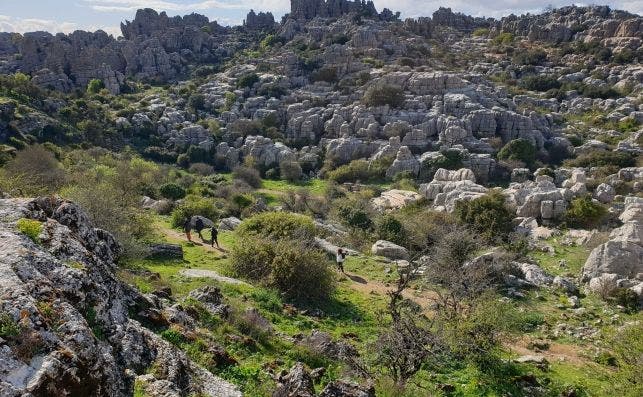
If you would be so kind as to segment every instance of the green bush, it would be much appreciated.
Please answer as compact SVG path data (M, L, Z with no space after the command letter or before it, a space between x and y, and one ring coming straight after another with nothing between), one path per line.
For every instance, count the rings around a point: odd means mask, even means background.
M300 164L296 161L282 161L279 168L280 170L281 178L288 181L293 182L299 181L302 176L302 168Z
M367 106L381 106L388 105L394 108L398 108L402 106L405 100L404 92L400 87L388 84L378 84L370 87L365 92L363 100Z
M472 32L472 36L477 37L489 36L488 35L489 33L489 29L487 28L477 28Z
M531 49L524 51L519 51L514 55L513 60L514 63L520 65L540 65L547 60L547 56L546 52L540 49Z
M565 217L568 226L587 228L597 225L601 222L607 213L606 207L592 200L591 196L587 195L572 200L566 212Z
M390 241L395 243L399 245L404 245L406 241L406 237L404 228L401 222L393 216L388 214L382 216L376 220L376 231L378 239Z
M337 82L338 78L337 69L333 67L326 67L316 71L312 73L311 78L313 82L322 82L333 83Z
M195 215L199 215L212 220L216 220L219 216L219 213L212 200L194 195L188 195L181 203L178 207L173 210L171 216L171 223L173 227L181 227L186 218L190 218Z
M455 215L459 220L468 224L476 231L489 240L493 240L500 239L505 240L513 228L512 221L514 217L514 213L505 204L505 199L503 195L496 190L486 195L470 201L460 201L456 203L455 210Z
M338 207L337 212L341 222L342 223L352 228L367 230L373 228L373 223L368 212L362 209L352 205L342 205Z
M595 167L614 166L621 168L632 167L636 165L636 161L635 157L627 153L606 151L595 151L590 153L584 154L574 159L566 160L564 164L569 167L579 167L588 168Z
M343 165L328 173L326 178L332 181L338 183L365 181L371 179L372 175L368 161L364 160L354 160L347 164Z
M630 312L636 312L639 307L639 298L637 294L632 290L628 288L616 288L611 294L610 298L614 303L623 307Z
M10 314L5 312L0 312L0 337L5 338L18 336L20 333L20 328L18 324Z
M89 81L87 88L87 93L92 94L96 94L100 92L103 88L105 88L103 81L99 79L93 79Z
M312 218L302 215L284 212L265 212L253 216L243 221L236 230L237 235L241 237L253 237L265 238L273 240L284 239L296 239L310 241L314 237L315 231L315 227Z
M492 40L492 43L496 45L506 45L511 44L514 40L514 38L512 34L507 32L502 32L504 33L501 33Z
M176 200L182 199L186 196L186 192L184 188L174 183L169 183L162 185L159 189L161 196L167 199Z
M255 73L250 73L242 75L238 80L237 83L237 87L240 88L250 88L256 83L259 81L259 76Z
M35 220L24 218L20 218L17 222L16 226L19 231L29 237L33 241L37 243L40 241L38 236L39 236L41 232L43 227L42 222Z
M243 238L233 247L231 255L232 270L236 275L261 284L268 288L274 288L280 291L288 298L299 302L317 302L328 298L334 289L334 276L325 254L318 250L312 249L307 245L298 240L279 240L259 238Z
M557 89L561 87L561 83L553 76L541 75L531 76L525 78L521 80L519 85L523 88L528 90L544 92L553 89Z
M238 166L233 169L232 175L235 180L241 180L245 182L250 186L254 188L260 188L262 182L260 173L255 169L251 167L242 166Z
M521 161L528 165L532 165L534 163L536 156L536 149L528 140L520 138L509 142L499 151L498 156L499 159L508 160L516 160Z

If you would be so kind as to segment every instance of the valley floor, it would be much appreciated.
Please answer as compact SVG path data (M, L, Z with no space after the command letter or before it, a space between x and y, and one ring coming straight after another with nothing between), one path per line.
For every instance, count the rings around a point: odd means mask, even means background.
M239 385L248 396L269 395L274 386L273 375L288 369L297 361L302 361L312 368L325 366L328 370L318 383L318 387L334 378L352 376L346 365L303 349L294 342L303 334L308 335L313 330L325 331L334 338L353 343L361 354L366 355L381 324L388 293L394 286L396 273L385 260L367 255L349 257L346 264L347 275L337 274L339 287L330 303L317 308L298 309L283 302L277 293L231 278L228 251L235 242L232 232L220 232L219 239L222 249L213 248L207 243L189 243L181 232L170 227L168 219L159 216L156 226L160 237L165 242L182 245L184 252L184 261L144 260L130 263L119 273L123 280L148 293L167 287L171 288L171 299L181 302L190 291L205 285L214 285L220 288L227 303L238 313L255 306L270 323L263 332L255 335L256 343L246 343L244 336L249 331L238 324L216 324L200 331L224 345L238 362L238 366L211 369L219 375ZM422 384L414 391L407 389L407 395L441 395L445 384L454 386L452 395L529 395L530 386L541 386L546 395L555 395L565 390L583 390L586 396L612 396L613 368L606 357L603 337L622 324L643 320L641 314L623 313L593 296L581 296L580 308L572 308L564 295L545 289L527 292L526 297L513 301L531 325L520 339L505 341L507 362L518 357L526 358L526 362L505 369L507 373L499 377L502 381L492 380L468 367L438 374L423 373L419 378ZM588 247L562 244L561 236L544 241L550 252L535 252L531 255L545 269L555 275L577 274L590 252ZM428 314L431 310L432 292L417 284L404 296L420 305ZM186 341L178 344L197 361L205 362L198 351ZM390 385L376 384L378 395L389 396Z

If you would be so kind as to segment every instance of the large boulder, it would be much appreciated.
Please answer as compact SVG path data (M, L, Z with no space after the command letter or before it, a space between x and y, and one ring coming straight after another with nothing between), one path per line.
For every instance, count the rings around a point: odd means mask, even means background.
M409 254L407 249L388 241L384 240L379 240L374 243L371 249L372 254L390 259L397 260L405 260L409 259Z
M416 202L422 199L422 195L416 192L396 189L392 189L381 193L380 197L373 198L371 201L373 208L380 211L394 209L399 209L405 206Z
M615 274L618 278L627 279L638 279L643 272L643 199L634 197L626 198L625 209L619 218L625 223L620 227L615 229L610 233L609 240L594 249L591 253L582 269L582 278L586 281L599 277L604 274Z

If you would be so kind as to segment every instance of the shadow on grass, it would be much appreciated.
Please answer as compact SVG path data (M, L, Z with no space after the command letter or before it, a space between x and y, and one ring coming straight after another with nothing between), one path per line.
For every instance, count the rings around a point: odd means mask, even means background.
M357 275L351 274L346 274L347 277L354 282L361 284L368 284L367 280Z

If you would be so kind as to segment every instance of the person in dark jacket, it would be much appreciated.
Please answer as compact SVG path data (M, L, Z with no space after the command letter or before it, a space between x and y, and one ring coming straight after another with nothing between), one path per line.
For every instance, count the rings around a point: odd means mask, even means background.
M216 245L217 249L220 249L220 247L218 243L218 231L214 225L211 229L211 243L213 248L216 242Z
M186 234L188 241L192 242L191 237L191 231L190 218L186 218L184 221L183 226L184 233Z
M195 222L195 230L197 231L199 238L201 238L202 241L206 241L205 240L202 235L202 230L204 229L204 225L203 220L199 217L198 217Z

